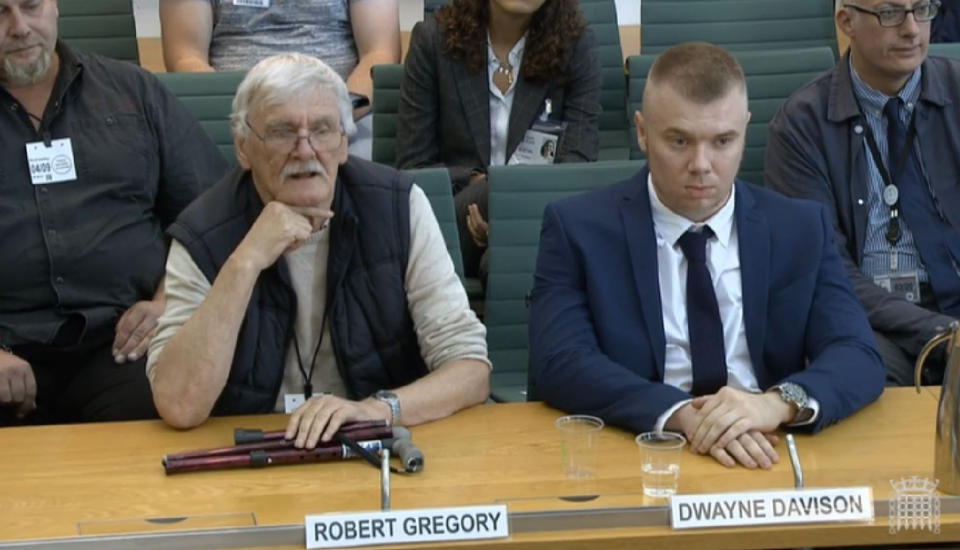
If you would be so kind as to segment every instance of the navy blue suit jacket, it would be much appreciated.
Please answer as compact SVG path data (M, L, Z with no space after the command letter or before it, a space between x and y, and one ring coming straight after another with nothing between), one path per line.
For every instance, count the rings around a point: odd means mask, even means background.
M631 179L549 205L545 210L532 300L530 323L531 365L539 397L568 412L597 415L609 423L639 432L652 429L658 417L676 402L693 396L663 382L665 347L655 237L645 169ZM816 431L851 414L876 399L882 393L885 371L863 308L854 296L833 240L833 230L822 205L787 197L737 180L735 216L740 252L744 324L751 362L762 390L785 380L797 383L820 402L820 417L805 429Z

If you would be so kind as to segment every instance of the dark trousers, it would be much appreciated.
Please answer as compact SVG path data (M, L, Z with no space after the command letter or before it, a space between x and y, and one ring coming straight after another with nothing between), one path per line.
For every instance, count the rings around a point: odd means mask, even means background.
M906 349L891 335L874 331L879 351L887 371L887 386L914 386L915 363L918 357ZM946 361L945 346L941 345L929 355L923 372L922 383L926 385L942 383ZM918 305L931 311L938 311L937 303L929 284L921 282L920 289L921 300Z
M460 244L464 266L464 273L466 277L480 277L485 287L486 273L486 248L482 248L476 245L472 238L467 224L468 206L475 203L484 219L489 222L488 207L489 184L485 179L466 186L455 195L454 202L459 234Z
M0 426L148 419L158 417L145 373L145 356L134 362L115 364L112 354L113 330L106 334L89 338L84 342L67 346L26 345L14 347L13 352L31 365L37 385L37 408L22 419L17 419L13 407L0 407Z

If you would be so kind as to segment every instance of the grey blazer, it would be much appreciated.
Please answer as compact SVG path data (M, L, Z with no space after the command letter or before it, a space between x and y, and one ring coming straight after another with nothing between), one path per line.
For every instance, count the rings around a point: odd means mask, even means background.
M451 59L444 52L445 32L431 15L413 28L400 94L397 128L397 166L404 169L443 165L449 169L455 193L467 184L473 171L485 171L490 159L489 83L487 70L472 72L460 61ZM553 109L551 119L567 121L568 125L555 158L555 162L577 162L596 161L598 153L598 122L600 111L601 75L592 31L588 28L569 51L566 86L558 88L551 83L529 82L524 77L524 63L521 67L510 115L506 153L508 159L542 110L545 98L551 98Z

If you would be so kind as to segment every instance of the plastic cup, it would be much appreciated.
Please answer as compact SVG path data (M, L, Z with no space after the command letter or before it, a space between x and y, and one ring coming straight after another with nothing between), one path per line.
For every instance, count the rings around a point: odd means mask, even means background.
M586 415L571 415L560 417L554 422L561 436L561 458L564 472L567 478L574 479L587 479L595 477L596 471L598 436L604 425L603 421L597 417Z
M686 443L685 437L681 434L669 432L646 432L638 435L635 440L640 450L643 491L646 496L657 498L667 498L677 493L680 470L680 461L682 450Z

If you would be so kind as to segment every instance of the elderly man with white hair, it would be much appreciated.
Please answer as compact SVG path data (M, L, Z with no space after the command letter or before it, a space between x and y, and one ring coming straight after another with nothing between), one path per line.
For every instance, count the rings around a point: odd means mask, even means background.
M252 68L236 91L231 118L239 167L186 209L167 232L173 239L166 272L167 303L150 350L147 373L159 413L171 425L185 429L201 424L209 415L292 412L286 433L300 447L314 447L319 440L328 441L343 422L381 419L409 425L441 418L486 399L490 386L484 328L470 309L426 196L410 177L390 168L348 156L347 137L354 129L347 89L340 76L318 59L294 53L269 57Z

